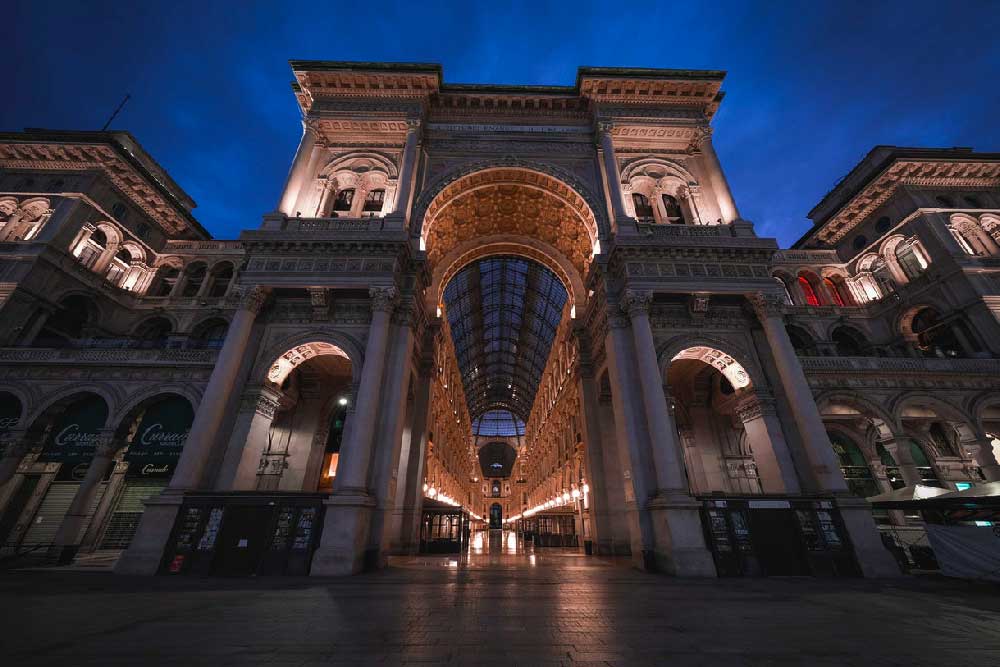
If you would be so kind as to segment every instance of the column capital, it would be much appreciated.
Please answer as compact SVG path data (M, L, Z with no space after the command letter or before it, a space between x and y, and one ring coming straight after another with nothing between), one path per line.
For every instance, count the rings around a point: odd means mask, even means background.
M750 395L741 400L736 407L736 413L739 419L744 423L767 416L772 416L776 414L776 407L773 399L754 395Z
M393 286L388 286L380 287L374 286L369 288L369 294L371 301L371 307L373 312L382 312L391 313L395 306L398 296L398 290Z
M609 134L615 126L615 122L608 120L600 120L596 122L596 127L599 134L604 135Z
M758 319L762 322L769 318L781 318L784 311L784 300L779 294L765 293L757 293L747 297L748 302L753 309Z
M621 301L620 306L622 311L626 313L633 319L641 315L648 315L652 299L652 293L645 290L627 289Z
M268 294L268 290L258 285L236 285L231 288L226 300L231 304L237 305L238 309L247 311L255 315L259 314L265 304Z

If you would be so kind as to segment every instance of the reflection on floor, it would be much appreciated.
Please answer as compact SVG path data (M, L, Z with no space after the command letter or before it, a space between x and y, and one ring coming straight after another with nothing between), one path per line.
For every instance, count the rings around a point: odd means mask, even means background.
M413 568L498 569L533 569L551 566L577 568L630 566L629 558L608 558L585 555L582 548L535 547L530 541L526 542L514 531L502 530L476 531L472 534L469 548L461 554L407 556L394 556L389 559L390 567Z

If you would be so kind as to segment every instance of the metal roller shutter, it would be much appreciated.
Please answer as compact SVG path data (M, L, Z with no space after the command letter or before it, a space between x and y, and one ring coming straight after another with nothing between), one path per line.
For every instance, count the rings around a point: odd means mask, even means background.
M122 492L111 516L101 542L100 549L124 549L128 547L135 533L144 508L143 501L152 496L159 494L167 485L166 480L158 479L138 480L128 481Z
M66 514L80 486L80 482L53 482L49 487L43 500L32 521L31 525L22 541L22 545L52 544L54 537ZM101 483L88 511L88 515L92 516L105 491L106 483Z

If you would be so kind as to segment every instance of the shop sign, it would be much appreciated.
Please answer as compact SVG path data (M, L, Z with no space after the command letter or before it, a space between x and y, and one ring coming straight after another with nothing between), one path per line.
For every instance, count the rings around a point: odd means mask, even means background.
M150 407L143 416L126 453L125 460L129 462L129 476L169 476L179 458L193 421L193 411L189 403L184 399L178 397L165 400Z
M107 416L107 408L103 400L94 396L71 405L53 427L45 441L38 460L44 462L74 463L89 463L95 452L101 430L105 424Z
M0 398L0 455L1 457L9 443L9 432L17 428L19 423L22 406L17 397L12 394L4 394Z

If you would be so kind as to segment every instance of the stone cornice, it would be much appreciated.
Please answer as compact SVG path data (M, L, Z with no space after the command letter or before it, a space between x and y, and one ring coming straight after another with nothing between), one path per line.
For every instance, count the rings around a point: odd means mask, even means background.
M82 144L8 141L0 143L0 168L58 171L98 171L108 178L114 186L159 225L168 236L186 233L204 237L210 236L186 209L165 193L165 188L133 165L110 144Z
M1000 187L1000 161L952 160L910 160L898 159L893 162L857 192L828 219L797 242L795 247L814 241L830 244L838 242L904 186L955 188L995 188Z

